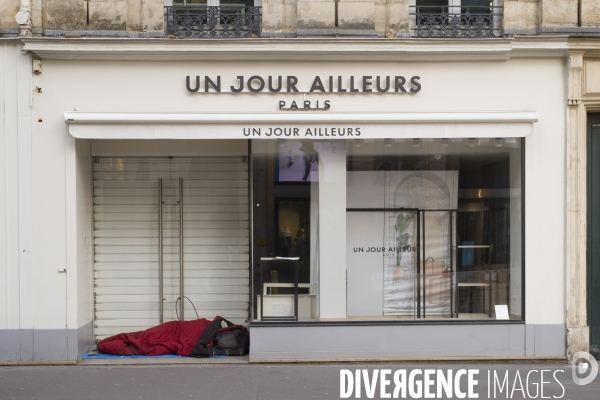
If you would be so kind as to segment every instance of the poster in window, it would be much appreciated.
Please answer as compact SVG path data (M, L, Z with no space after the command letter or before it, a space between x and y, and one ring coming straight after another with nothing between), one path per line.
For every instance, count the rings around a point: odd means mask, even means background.
M421 308L426 307L428 316L449 314L451 293L450 276L447 272L450 262L450 237L455 238L454 227L450 228L450 210L456 209L458 200L458 171L348 171L347 208L374 208L388 210L379 212L351 212L347 214L348 282L348 316L391 315L410 316L415 313L417 297L417 228L418 212L409 210L431 210L423 213L420 229L425 232L421 245L425 245L425 254L421 253ZM375 290L373 282L378 282L381 289ZM362 285L363 291L355 296ZM401 208L408 210L391 210Z

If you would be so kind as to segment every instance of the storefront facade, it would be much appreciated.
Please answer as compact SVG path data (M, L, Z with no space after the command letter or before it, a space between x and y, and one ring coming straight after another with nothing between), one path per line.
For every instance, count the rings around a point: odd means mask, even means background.
M566 90L569 73L566 39L512 39L460 41L429 40L365 43L360 40L258 40L241 44L235 39L218 48L211 41L122 43L108 40L25 39L24 50L41 61L40 71L31 74L32 97L20 99L31 127L28 141L19 136L17 150L30 146L30 192L19 193L19 217L31 229L20 234L31 267L16 285L32 282L21 296L20 321L32 321L10 339L42 360L76 360L96 340L121 332L138 330L179 318L220 316L249 325L251 335L250 362L448 358L566 358L567 308ZM9 295L5 311L10 317L13 300Z

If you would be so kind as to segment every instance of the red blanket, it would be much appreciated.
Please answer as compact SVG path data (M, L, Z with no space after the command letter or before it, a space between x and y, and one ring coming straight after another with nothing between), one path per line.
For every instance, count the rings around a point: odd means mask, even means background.
M117 355L124 355L128 356L135 355L153 356L175 354L182 356L191 356L191 350L198 340L203 331L213 322L206 319L198 319L190 321L171 321L143 331L128 333L123 333L104 339L98 343L97 347L100 352Z

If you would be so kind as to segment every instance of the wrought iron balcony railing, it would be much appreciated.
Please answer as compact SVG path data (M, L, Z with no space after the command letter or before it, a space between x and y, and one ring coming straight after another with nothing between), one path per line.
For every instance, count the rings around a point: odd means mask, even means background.
M481 38L498 37L502 36L502 28L503 6L410 6L411 36L416 37Z
M167 35L182 38L228 38L261 37L261 29L262 7L244 6L240 7L236 6L166 6L165 10L167 22Z

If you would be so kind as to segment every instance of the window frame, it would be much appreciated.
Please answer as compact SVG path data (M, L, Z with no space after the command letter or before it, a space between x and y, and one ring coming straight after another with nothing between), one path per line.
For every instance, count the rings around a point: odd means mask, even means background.
M429 319L425 318L385 320L355 320L323 321L319 320L313 321L262 321L252 319L256 296L253 292L254 256L255 243L254 232L254 216L252 212L252 205L254 201L254 177L252 142L259 139L249 140L248 150L249 164L249 170L250 222L250 241L249 245L250 261L249 271L250 277L250 288L249 293L250 301L248 322L250 326L308 327L313 326L371 326L394 325L488 325L503 324L522 325L526 324L526 295L527 291L526 274L526 178L526 138L522 136L520 157L521 169L520 174L521 182L520 186L521 198L521 223L520 231L521 239L520 244L521 248L520 273L521 318L504 320L492 319L461 319L457 318L439 319Z

